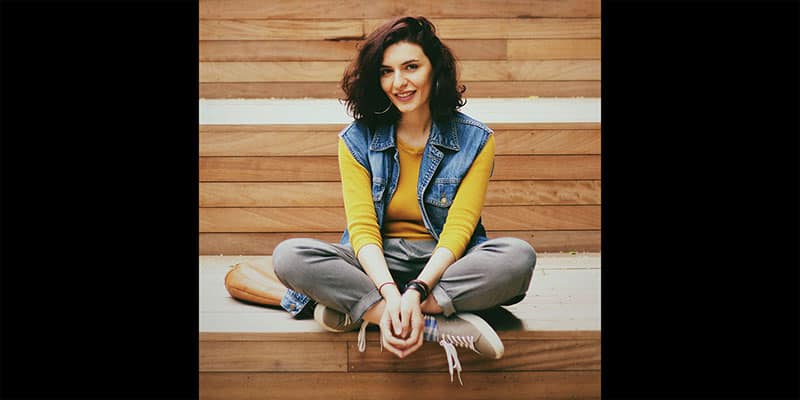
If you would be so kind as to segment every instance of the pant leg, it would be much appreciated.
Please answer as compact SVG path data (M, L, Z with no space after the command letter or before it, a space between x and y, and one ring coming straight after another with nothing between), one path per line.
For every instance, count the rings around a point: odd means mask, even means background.
M349 315L353 321L358 321L368 309L381 300L381 296L374 284L361 267L350 245L332 244L313 239L289 239L280 243L273 251L273 264L277 278L289 288L305 295L326 306Z
M477 311L516 303L523 299L531 281L536 260L536 253L528 242L514 238L497 238L489 240L474 247L445 271L438 284L432 288L432 292L444 315L449 316L457 312Z

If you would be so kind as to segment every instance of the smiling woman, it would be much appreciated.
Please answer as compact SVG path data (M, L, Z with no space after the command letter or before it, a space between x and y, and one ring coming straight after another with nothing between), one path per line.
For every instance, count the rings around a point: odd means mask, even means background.
M472 312L520 302L528 290L537 256L529 242L514 238L488 238L480 217L494 165L495 143L493 131L479 121L459 111L465 87L458 84L455 57L436 35L434 25L424 17L401 17L385 23L369 35L341 81L348 108L355 120L339 133L338 161L347 226L339 243L327 243L313 239L289 239L275 247L272 258L275 275L288 289L280 304L293 315L313 308L314 319L327 331L342 332L359 329L359 351L365 351L365 328L371 323L380 326L382 346L402 359L418 350L426 340L435 342L444 349L451 374L461 369L456 347L468 348L486 359L500 359L505 347L493 327Z

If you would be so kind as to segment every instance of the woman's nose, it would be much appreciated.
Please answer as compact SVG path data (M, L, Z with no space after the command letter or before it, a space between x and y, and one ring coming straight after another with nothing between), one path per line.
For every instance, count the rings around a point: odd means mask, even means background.
M399 73L396 73L394 77L394 83L393 83L395 88L400 88L404 87L406 83L406 79L403 74Z

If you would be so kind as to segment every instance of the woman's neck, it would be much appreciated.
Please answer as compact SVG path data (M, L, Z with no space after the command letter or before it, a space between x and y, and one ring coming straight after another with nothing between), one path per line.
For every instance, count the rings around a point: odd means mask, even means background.
M398 137L402 138L404 143L411 145L415 145L424 144L427 140L430 132L432 120L430 112L425 113L414 113L413 115L403 114L398 122L397 129Z

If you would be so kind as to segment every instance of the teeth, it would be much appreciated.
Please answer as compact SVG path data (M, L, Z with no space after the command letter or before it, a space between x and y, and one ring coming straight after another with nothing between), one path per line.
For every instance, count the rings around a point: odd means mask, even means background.
M414 93L413 91L411 92L401 93L396 96L400 97L408 97Z

